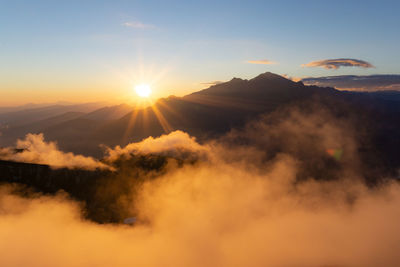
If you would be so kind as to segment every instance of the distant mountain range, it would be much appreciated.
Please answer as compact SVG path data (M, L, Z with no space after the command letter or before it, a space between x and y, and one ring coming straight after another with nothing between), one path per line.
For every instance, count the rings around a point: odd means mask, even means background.
M27 124L43 120L56 116L62 115L69 112L80 112L85 113L90 112L102 107L102 103L88 103L86 104L80 104L62 105L58 104L54 105L49 105L37 107L29 105L27 106L31 108L22 109L18 108L18 110L9 112L0 113L0 125L7 125L11 127L21 126Z
M235 78L227 82L214 85L204 90L181 97L171 97L159 99L154 106L141 109L126 105L103 107L89 104L69 106L57 106L35 108L30 110L20 111L0 114L1 129L0 146L11 146L17 138L21 138L28 133L44 133L46 140L54 140L58 142L61 149L87 155L102 156L99 144L104 144L109 146L124 145L130 142L138 141L149 136L157 136L178 129L197 137L200 141L219 136L234 128L241 128L248 122L257 118L262 114L269 113L286 106L317 102L339 116L346 114L351 114L367 121L365 125L373 130L374 147L368 149L375 149L394 166L400 166L400 158L397 153L400 149L400 92L393 91L369 92L354 92L340 91L330 87L307 86L300 82L294 82L281 76L267 72L249 80Z
M56 128L66 122L78 120L82 120L90 122L97 122L120 119L124 115L132 111L135 107L124 104L114 106L104 107L102 103L88 103L86 104L50 105L33 108L23 109L16 111L0 113L0 146L5 146L12 145L18 138L22 138L28 133L36 133L45 132L47 128Z

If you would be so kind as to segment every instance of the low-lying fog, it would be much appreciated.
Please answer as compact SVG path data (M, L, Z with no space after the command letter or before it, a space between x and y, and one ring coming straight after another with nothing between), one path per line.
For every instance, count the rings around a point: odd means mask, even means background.
M36 194L25 198L12 193L15 185L2 185L0 197L0 266L400 266L400 185L389 177L376 177L382 181L372 186L366 184L364 177L367 167L358 154L359 134L350 121L336 119L327 112L309 113L293 110L278 117L265 117L241 130L233 131L223 138L201 144L184 132L177 131L157 138L151 138L124 147L108 148L102 161L59 151L55 143L47 143L41 135L31 135L18 143L17 148L25 148L27 152L15 153L9 148L1 150L1 158L48 164L55 167L86 168L114 168L113 162L118 158L128 157L132 154L164 154L172 158L158 178L146 180L141 186L134 204L124 201L125 208L133 208L138 220L135 225L99 224L83 219L84 206L63 193L53 196ZM178 166L174 158L195 158L194 163ZM336 158L328 151L340 151Z

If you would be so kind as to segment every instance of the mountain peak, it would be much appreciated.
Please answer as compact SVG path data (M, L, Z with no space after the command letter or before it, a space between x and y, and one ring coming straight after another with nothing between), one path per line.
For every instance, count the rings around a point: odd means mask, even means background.
M284 77L274 73L268 72L264 72L266 73L263 73L250 80L250 81L259 80L275 80L288 81L292 81L290 80L289 80Z
M236 82L243 81L243 79L235 77L233 78L228 82Z
M299 90L295 90L305 87L302 83L297 83L276 74L269 72L265 72L249 80L245 80L238 78L234 78L227 82L219 84L191 94L185 97L191 97L200 95L217 96L224 96L234 98L239 98L246 99L253 98L259 100L262 98L275 96L282 95L291 95L295 97L299 94L304 94L306 93Z

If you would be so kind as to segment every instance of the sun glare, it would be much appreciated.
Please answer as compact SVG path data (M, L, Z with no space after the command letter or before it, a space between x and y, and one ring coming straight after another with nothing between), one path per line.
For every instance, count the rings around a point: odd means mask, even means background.
M136 86L135 85L135 90L138 96L145 98L149 97L151 93L151 89L149 85L147 84L140 84Z

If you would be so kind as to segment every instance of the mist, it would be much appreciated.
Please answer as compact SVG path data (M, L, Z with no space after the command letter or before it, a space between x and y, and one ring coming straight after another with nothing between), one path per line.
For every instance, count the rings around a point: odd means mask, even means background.
M60 150L59 149L56 142L45 142L43 134L30 134L32 133L26 135L25 139L18 139L15 148L12 147L0 148L0 159L7 160L11 160L20 162L24 162L42 164L46 164L54 168L65 168L74 169L76 168L88 170L103 169L109 169L110 167L94 158L81 155L76 155L70 152L66 153Z
M310 112L291 109L261 118L241 129L230 132L227 136L201 144L188 134L180 131L130 144L124 147L108 148L104 162L113 168L117 159L128 159L133 155L165 155L170 158L157 174L142 172L142 181L134 191L136 195L128 201L120 202L121 208L135 214L138 222L132 226L121 224L98 224L84 218L85 206L62 192L56 195L20 194L17 185L5 185L1 187L0 202L0 266L125 266L129 265L150 266L400 266L400 236L399 223L400 187L397 181L383 175L377 178L380 182L372 186L366 182L364 175L366 165L358 154L361 139L351 119L335 119L328 111ZM326 149L343 149L343 157L333 158ZM185 158L196 159L182 164L176 162ZM121 173L121 180L130 173Z

